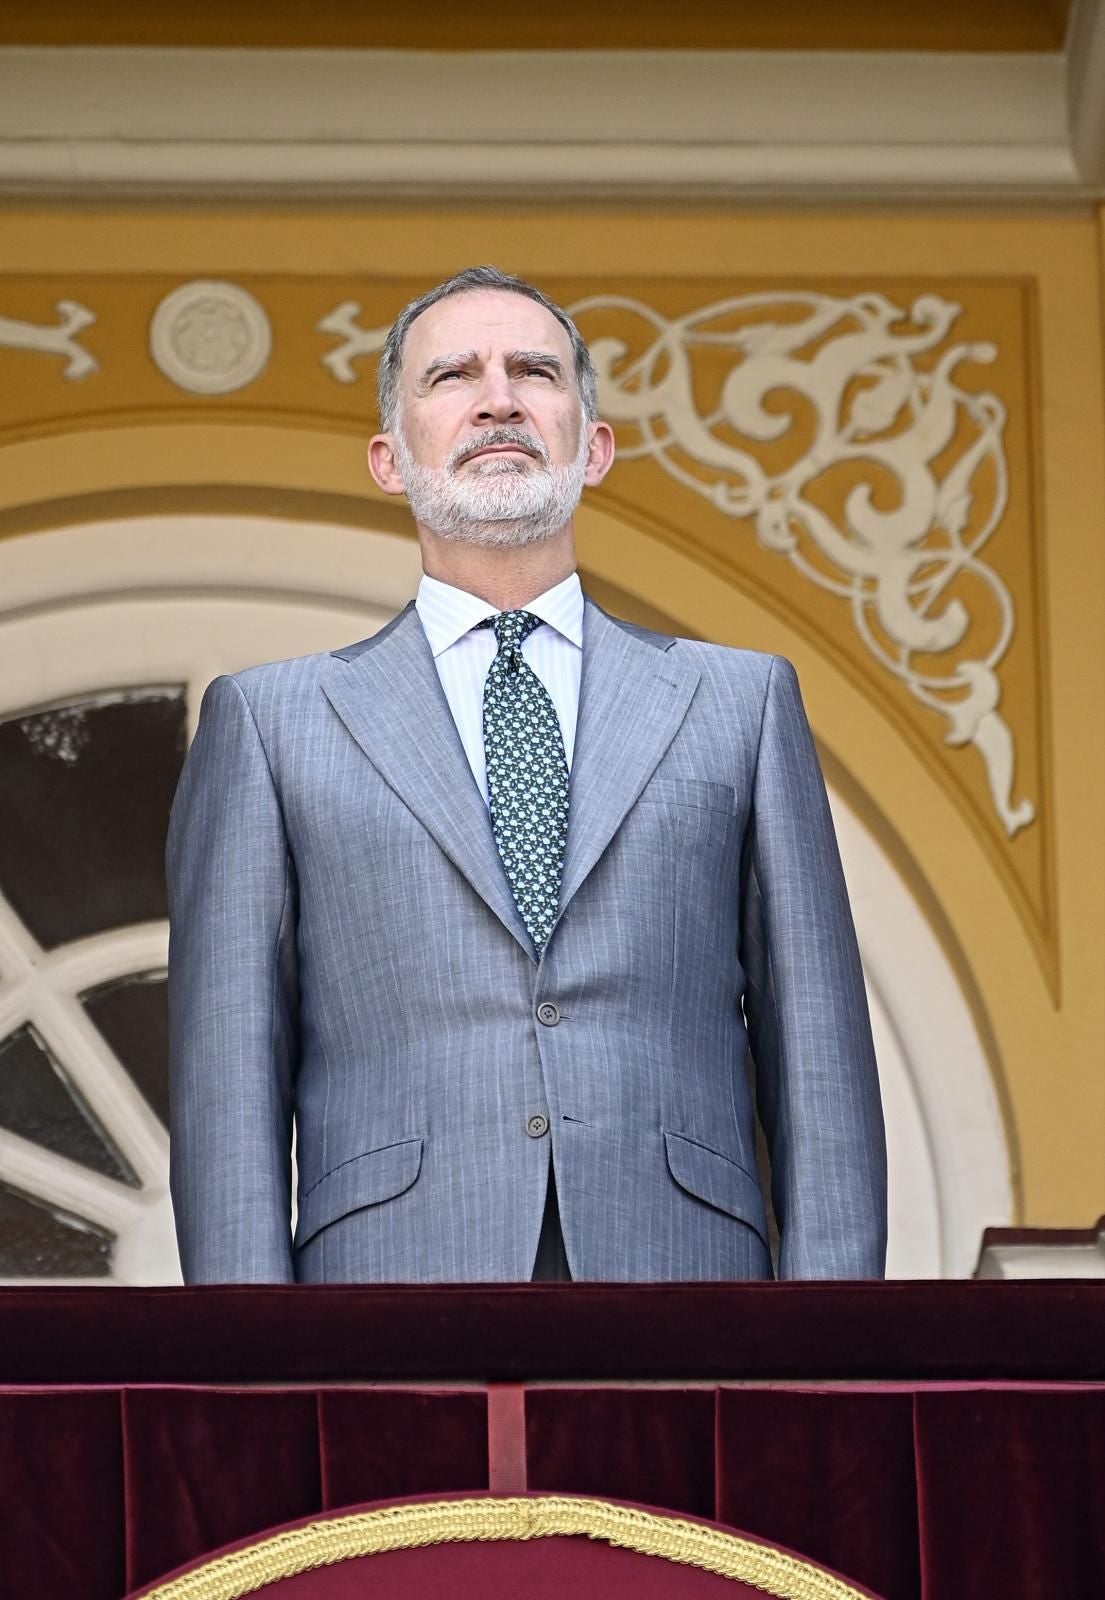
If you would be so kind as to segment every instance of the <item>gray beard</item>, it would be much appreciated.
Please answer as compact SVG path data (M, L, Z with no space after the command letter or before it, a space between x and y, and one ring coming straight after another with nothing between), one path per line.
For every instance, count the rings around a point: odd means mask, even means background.
M439 470L415 463L398 428L394 432L395 451L409 505L415 520L438 537L486 548L520 548L554 537L569 523L582 495L589 443L585 428L576 460L564 466L553 465L546 449L537 438L517 428L499 426L468 441ZM533 452L535 459L492 457L460 476L461 455L496 444L512 444Z

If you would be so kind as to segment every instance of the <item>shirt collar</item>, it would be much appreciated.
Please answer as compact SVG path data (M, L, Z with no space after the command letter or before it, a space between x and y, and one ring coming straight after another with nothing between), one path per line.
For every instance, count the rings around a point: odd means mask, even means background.
M435 659L486 618L498 615L497 609L478 596L423 574L418 587L415 606ZM528 603L524 609L537 616L578 648L582 648L584 599L578 575L575 571L566 578Z

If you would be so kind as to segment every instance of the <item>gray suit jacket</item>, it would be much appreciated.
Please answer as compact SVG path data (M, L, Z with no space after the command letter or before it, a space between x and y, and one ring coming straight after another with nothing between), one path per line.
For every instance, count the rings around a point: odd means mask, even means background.
M885 1158L880 1096L857 949L826 797L793 670L783 659L645 633L586 603L579 719L559 920L538 962L518 912L414 607L372 638L338 652L254 668L210 685L173 810L169 841L172 1190L187 1281L443 1281L528 1279L534 1259L551 1156L570 1266L576 1279L697 1280L771 1276L764 1203L755 1174L755 1114L745 1061L751 1041L786 1277L880 1276L885 1248ZM293 1115L299 1180L296 1238L288 1236Z

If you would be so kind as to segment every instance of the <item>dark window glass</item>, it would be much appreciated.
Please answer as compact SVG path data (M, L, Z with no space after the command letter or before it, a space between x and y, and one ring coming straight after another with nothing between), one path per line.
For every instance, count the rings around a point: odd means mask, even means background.
M167 916L163 858L168 816L186 745L186 713L183 689L142 689L115 694L107 692L49 710L11 716L0 723L0 884L10 904L40 943L49 948L96 932Z
M89 1222L0 1185L0 1277L103 1277L110 1273L114 1236Z
M104 1175L137 1186L135 1176L31 1027L25 1025L0 1043L0 1126L47 1149L65 1156Z
M125 977L85 993L81 998L89 1015L162 1123L167 1127L169 1114L168 1081L168 1016L166 983L163 972Z

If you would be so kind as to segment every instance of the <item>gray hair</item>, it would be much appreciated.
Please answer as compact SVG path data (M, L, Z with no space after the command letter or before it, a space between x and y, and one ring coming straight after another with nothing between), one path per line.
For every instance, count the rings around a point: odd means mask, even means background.
M463 269L406 305L397 316L388 334L378 368L378 408L381 428L392 432L397 419L399 406L399 385L405 339L412 324L425 311L438 302L455 295L483 290L503 291L527 297L544 307L566 331L572 348L578 390L586 421L591 422L597 418L597 388L595 371L587 345L569 315L538 289L519 277L508 274L493 266L485 265Z

